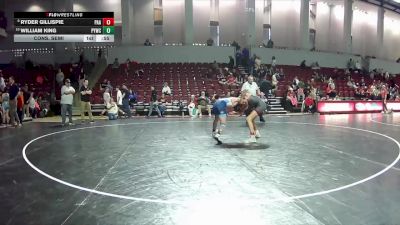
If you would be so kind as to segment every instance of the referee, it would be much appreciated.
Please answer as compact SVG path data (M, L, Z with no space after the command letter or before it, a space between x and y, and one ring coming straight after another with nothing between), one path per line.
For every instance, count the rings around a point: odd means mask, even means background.
M254 81L254 77L251 75L249 76L248 77L248 81L244 83L241 89L242 93L243 91L247 91L253 96L259 96L261 95L259 87ZM265 121L262 114L259 114L260 122L265 122Z

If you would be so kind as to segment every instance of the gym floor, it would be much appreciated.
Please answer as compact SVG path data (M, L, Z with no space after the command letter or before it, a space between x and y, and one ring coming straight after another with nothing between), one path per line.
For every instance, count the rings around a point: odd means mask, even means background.
M275 225L332 224L355 225L361 224L382 225L400 225L400 171L399 166L400 114L360 114L356 115L326 115L266 116L266 124L258 123L262 136L256 144L243 144L249 133L243 117L230 117L222 138L224 144L218 146L211 136L212 118L194 119L136 119L113 121L101 120L92 125L88 124L62 127L57 123L27 123L21 128L0 130L0 224L62 225L67 224L92 225L176 224L180 225L243 224L249 225L268 224Z

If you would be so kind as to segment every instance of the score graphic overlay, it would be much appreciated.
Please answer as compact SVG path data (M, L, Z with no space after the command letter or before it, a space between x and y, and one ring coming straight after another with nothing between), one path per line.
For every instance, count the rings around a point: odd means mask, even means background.
M114 12L14 12L14 23L15 27L14 42L114 42Z

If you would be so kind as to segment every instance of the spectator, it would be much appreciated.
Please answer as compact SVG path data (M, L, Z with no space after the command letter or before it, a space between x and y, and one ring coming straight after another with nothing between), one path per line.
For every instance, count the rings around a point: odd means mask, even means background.
M111 99L110 89L107 87L106 87L104 92L103 94L103 98L104 104L105 106L110 103Z
M171 95L171 91L170 87L169 87L167 82L165 82L162 89L162 94L169 95Z
M83 84L84 80L87 79L86 75L83 68L81 68L79 74L78 73L79 85L79 89Z
M147 116L148 117L150 117L152 114L153 110L156 110L158 114L158 117L161 117L161 113L158 107L157 94L157 93L154 87L152 85L151 88L151 95L149 108L149 112Z
M368 89L367 92L368 95L371 100L377 100L379 95L379 91L378 90L374 84L371 84Z
M98 50L98 58L100 59L104 56L103 51L101 48ZM82 63L82 62L81 61L81 63Z
M61 87L63 84L64 78L64 74L61 69L60 67L58 70L58 74L57 72L56 77L57 84Z
M2 71L1 69L0 72L0 91L3 92L4 91L6 86Z
M329 83L326 89L326 94L328 99L335 99L337 94L336 93L335 87L334 83L330 83L330 85Z
M61 89L61 110L62 122L62 126L65 126L66 124L66 115L68 112L69 118L69 125L73 125L72 114L73 95L75 94L75 90L71 85L71 81L68 79L65 80L65 84Z
M305 95L304 88L305 86L303 82L299 82L299 83L297 91L297 98L299 102L303 102L305 99Z
M211 68L213 72L213 73L217 73L219 69L219 67L218 63L214 60L213 64L212 64Z
M30 94L29 101L28 99L29 104L28 104L31 117L36 119L37 117L38 111L36 109L36 99L34 98L34 94L32 91Z
M225 73L221 73L217 75L217 79L220 84L222 85L226 85L227 83L226 78L224 74Z
M229 56L229 60L228 67L229 69L233 69L234 67L235 61L234 63L234 58L231 56Z
M121 108L122 108L122 104L123 106L122 102L123 96L121 91L119 87L119 86L116 87L117 97L117 102L116 102L118 107Z
M89 80L85 79L81 88L80 87L81 101L81 122L84 123L85 115L85 113L87 110L90 122L90 123L94 123L91 107L90 98L92 94L92 90L88 88L88 81Z
M125 63L124 71L127 78L129 76L131 71L130 72L131 62L129 58L128 58Z
M261 96L267 98L268 98L268 96L273 88L273 86L271 82L267 80L265 75L261 77L261 81L259 87L260 85Z
M390 79L390 75L388 71L386 71L384 75L385 80L388 81Z
M189 105L188 103L188 108L189 116L193 118L193 117L197 116L197 110L195 102L195 95L191 95L191 99Z
M310 112L314 114L315 113L317 109L316 108L316 102L315 104L316 98L316 90L314 90L310 92L309 97L308 95L304 101L303 100L301 112L307 111Z
M323 80L321 78L321 77L317 71L313 71L312 78L313 79L319 81Z
M276 69L275 68L277 64L275 56L272 56L271 65L272 69Z
M295 92L296 91L297 91L300 80L299 81L298 76L295 76L292 82L292 86Z
M273 48L274 47L274 43L270 38L267 43L266 48Z
M24 117L30 117L29 108L29 100L31 93L30 94L28 84L24 84L26 85L22 88L23 97L24 101L25 101L23 105L23 109Z
M118 69L120 66L120 62L119 64L118 58L115 58L115 59L112 66L113 69Z
M362 77L360 81L360 87L366 88L365 87L367 86L363 77Z
M199 117L201 118L202 116L202 109L205 108L206 108L210 117L211 117L211 113L210 100L206 95L205 91L202 91L200 96L199 96L197 101Z
M311 69L314 70L319 70L320 68L319 64L317 61L311 64Z
M121 88L122 96L122 103L123 107L122 109L129 119L132 115L129 102L129 98L130 94L131 94L129 90L126 86L127 85L122 85L122 90Z
M284 74L283 68L280 68L279 73L277 75L277 79L280 79L285 77L285 72Z
M44 80L44 78L40 73L38 76L37 74L36 81L36 82L39 86L43 84Z
M100 83L100 89L101 91L105 90L105 89L108 85L108 80L106 79L104 79L103 82Z
M279 81L278 81L277 77L277 73L275 73L272 75L271 82L272 80L273 89L274 93L276 89L277 89Z
M147 38L144 43L144 46L152 46L152 43L150 42L148 38Z
M10 123L12 127L17 127L18 125L19 124L14 122L18 121L19 123L18 117L16 117L17 113L17 97L19 92L19 88L15 83L14 77L10 76L12 77L9 77L9 86L10 84L9 91L9 103L10 107L9 111L10 115Z
M243 48L242 51L242 65L247 68L249 65L250 52L248 48Z
M237 80L235 76L231 73L229 73L228 77L226 79L226 83L228 86L229 87L237 87L238 83L237 85Z
M128 91L130 92L129 99L129 103L131 107L137 102L137 93L135 92L131 89Z
M235 58L236 66L238 66L242 65L242 52L241 54L240 48L236 51Z
M213 46L214 42L214 40L210 38L207 40L207 46Z
M350 58L347 64L347 69L350 69L348 70L353 71L355 68L355 63L353 59L351 58Z
M381 94L383 109L382 113L389 113L392 111L388 110L387 105L387 101L388 91L386 86L384 85L382 85L380 94Z
M300 65L301 68L304 69L307 67L306 64L306 60L303 60Z
M160 99L158 100L159 104L158 107L160 111L162 117L165 117L166 107L166 103L165 94L162 94Z
M398 87L399 86L394 83L392 83L389 87L389 95L391 100L394 100L398 94L399 91Z
M260 57L256 56L254 60L254 67L256 72L260 70L261 66L261 61Z
M19 93L17 97L17 113L19 121L19 124L21 127L24 119L24 109L25 105L24 94L23 90L20 89Z
M293 88L289 86L286 97L286 109L291 112L292 110L293 112L293 107L296 107L298 103L296 95L296 93L293 89Z
M107 82L107 86L106 86L109 90L110 95L112 96L113 86L112 87L111 82L109 79Z
M9 94L7 92L3 92L1 98L2 98L2 102L1 107L3 113L2 122L5 125L9 123L10 121L10 115L9 117L10 109L10 104L9 99L10 101Z
M7 28L7 18L5 17L5 13L2 11L0 11L0 28L4 29L6 32Z
M135 74L138 76L136 77L140 77L140 74L144 74L144 70L142 69L137 69L139 70L135 70Z
M361 99L367 99L366 91L366 87L364 85L363 87L361 86L356 89L356 90L358 93L358 97Z
M353 89L357 88L357 87L353 79L349 79L347 83L347 85L349 88L353 88Z
M110 103L111 99L110 91L108 87L107 86L104 90L103 96L103 100L104 108L102 112L101 111L101 115L104 115L106 113L107 109L107 105Z
M107 115L110 121L111 120L116 120L118 117L118 113L119 109L115 101L111 98L109 102L106 107L107 111Z
M44 100L43 102L42 96L39 96L37 99L37 104L36 108L38 109L38 116L41 117L41 118L46 116L48 111L48 106Z
M332 77L329 77L328 81L326 82L329 84L334 84L334 81Z
M236 51L239 51L241 48L239 44L235 41L234 40L231 44L231 46L235 47Z

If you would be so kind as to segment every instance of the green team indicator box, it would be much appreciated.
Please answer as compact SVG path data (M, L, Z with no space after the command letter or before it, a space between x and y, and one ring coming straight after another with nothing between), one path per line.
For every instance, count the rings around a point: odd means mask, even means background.
M114 34L114 26L103 26L103 34Z

